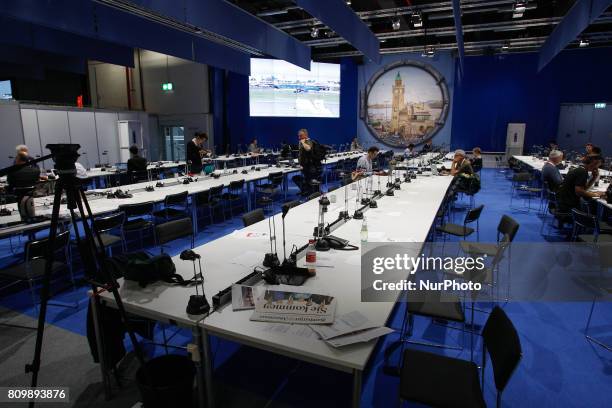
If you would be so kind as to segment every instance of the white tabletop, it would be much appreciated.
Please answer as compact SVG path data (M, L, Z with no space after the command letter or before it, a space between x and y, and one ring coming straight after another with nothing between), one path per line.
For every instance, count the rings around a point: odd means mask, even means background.
M364 369L375 346L372 342L336 349L313 337L308 339L286 333L268 330L271 324L249 321L252 311L233 312L229 306L212 314L200 323L211 333L321 364L344 370ZM379 202L379 208L367 210L365 214L368 221L370 241L407 241L424 242L452 177L422 177L402 186L393 197L383 197ZM253 266L261 264L264 254L270 250L268 237L254 234L247 238L247 233L267 233L269 221L265 220L194 249L202 256L205 279L205 291L209 302L215 294L253 271ZM385 325L393 309L394 303L365 303L360 300L361 292L360 251L333 251L317 253L317 275L300 287L285 287L294 290L328 293L338 299L337 315L357 310L379 325ZM186 314L185 309L189 295L195 293L194 289L174 287L161 283L152 284L144 290L131 283L122 283L120 291L127 310L146 316L164 319L186 325L198 319ZM318 200L312 200L290 210L286 218L287 228L287 248L304 245L312 234L318 211ZM343 210L345 189L349 195L349 214L356 210L355 193L350 184L331 193L336 196L336 203L330 205L326 220L335 220L339 211ZM351 220L332 233L348 240L360 246L361 220ZM178 272L186 278L193 274L192 265L176 256L174 260ZM281 217L276 215L279 256L282 260ZM387 179L382 177L383 186Z

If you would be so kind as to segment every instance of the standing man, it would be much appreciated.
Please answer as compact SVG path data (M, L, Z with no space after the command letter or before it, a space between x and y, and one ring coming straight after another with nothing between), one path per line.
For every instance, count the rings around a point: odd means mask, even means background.
M541 172L542 182L547 184L549 190L554 192L558 191L559 188L563 182L563 178L559 170L558 166L561 162L563 157L563 153L558 150L554 150L549 153L549 157L547 161L542 168Z
M357 137L355 137L352 141L350 146L350 150L353 151L361 151L362 149L362 147L359 143L359 141Z
M585 157L582 165L571 170L567 174L563 183L559 189L558 193L559 209L562 212L568 212L573 208L579 208L580 197L589 198L598 198L604 196L606 192L592 192L588 191L599 177L599 168L604 162L603 156L598 155L591 155ZM589 172L592 174L589 179Z
M312 185L313 180L320 183L320 178L322 166L321 164L322 158L318 150L317 143L309 138L307 129L301 129L298 131L299 149L298 161L302 168L302 173L303 177L302 192L307 195L316 190Z
M190 172L196 174L201 173L203 167L202 158L210 152L204 148L204 143L208 142L208 137L206 133L202 132L196 132L193 139L188 142L186 148L186 159L188 167L190 170Z

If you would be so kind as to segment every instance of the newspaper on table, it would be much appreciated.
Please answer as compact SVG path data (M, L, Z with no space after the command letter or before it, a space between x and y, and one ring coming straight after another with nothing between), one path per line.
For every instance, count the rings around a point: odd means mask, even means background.
M232 309L234 311L246 310L250 310L255 309L255 303L258 296L263 292L264 288L262 287L256 287L248 286L244 285L234 284L231 289Z
M326 343L334 347L339 347L362 342L366 342L385 335L393 331L393 330L383 326L381 327L370 321L358 311L354 311L337 317L334 323L330 325L314 325L310 326Z
M279 291L277 290L265 290L262 295L257 297L255 304L255 310L249 320L284 323L305 324L330 324L334 322L335 311L337 302L335 298L327 295L310 293Z

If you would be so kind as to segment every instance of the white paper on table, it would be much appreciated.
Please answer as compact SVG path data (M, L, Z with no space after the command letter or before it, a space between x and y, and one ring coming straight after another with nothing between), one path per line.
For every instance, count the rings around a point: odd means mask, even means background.
M393 238L387 238L387 241L392 242L418 242L418 241L411 237L395 237Z
M360 266L361 264L361 256L360 254L356 254L348 257L345 261L346 264L354 266Z
M376 327L377 325L369 320L362 314L358 311L354 311L337 317L333 324L329 325L312 325L311 328L324 340L326 340L356 332Z
M317 335L308 325L294 324L272 323L273 324L268 324L263 327L263 331L270 333L280 333L306 339L311 339L315 340L319 338Z
M263 261L261 254L255 251L246 251L240 255L230 260L229 263L242 266L249 267L253 267L261 264Z
M240 239L262 239L269 240L269 233L267 232L255 232L251 231L235 230L231 235L232 237Z
M356 333L338 337L324 341L328 344L336 348L352 344L367 342L379 337L386 335L394 331L394 330L387 327L378 327L371 329L367 329L361 332Z

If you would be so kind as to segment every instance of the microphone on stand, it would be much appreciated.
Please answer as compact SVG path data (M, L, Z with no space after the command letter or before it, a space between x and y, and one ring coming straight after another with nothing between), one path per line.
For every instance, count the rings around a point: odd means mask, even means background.
M324 239L325 235L325 221L324 216L328 209L330 202L326 195L323 195L319 200L319 205L318 224L315 228L315 232L314 236L316 240L315 246L316 250L321 251L328 251L330 248L329 243Z
M283 237L283 251L284 259L282 265L284 266L288 265L295 266L295 261L287 258L286 253L286 231L285 218L290 209L300 204L300 202L296 200L297 201L291 201L282 205L281 210L282 208L282 215Z
M263 265L266 267L275 267L280 265L280 261L279 261L277 253L276 240L276 232L275 221L274 216L268 218L269 229L270 237L270 252L265 254Z

